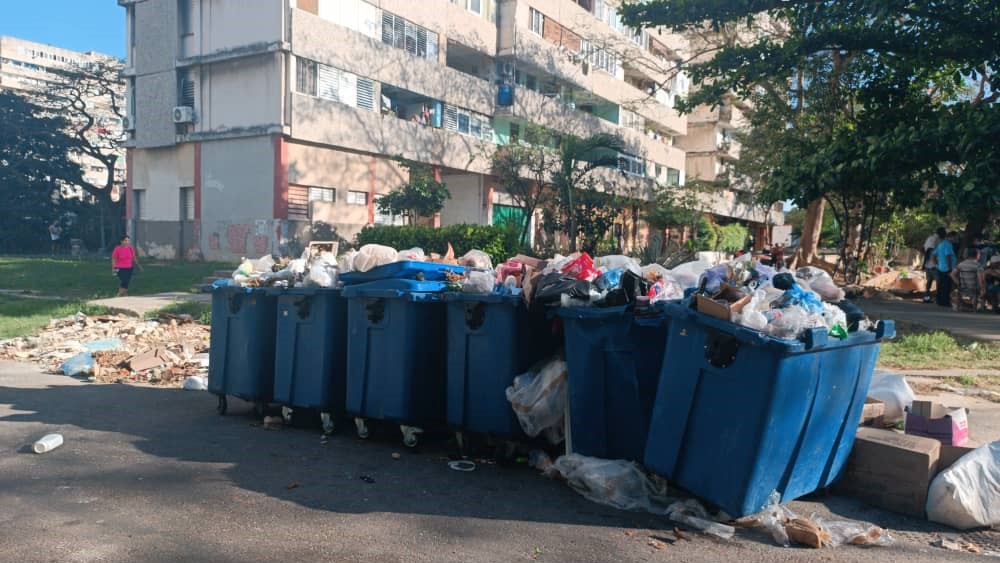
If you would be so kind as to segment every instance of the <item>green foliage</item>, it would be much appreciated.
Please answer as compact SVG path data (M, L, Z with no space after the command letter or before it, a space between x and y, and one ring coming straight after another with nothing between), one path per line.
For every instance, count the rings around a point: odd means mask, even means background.
M745 226L735 223L718 227L718 235L717 250L724 252L733 253L745 248L749 235L749 231Z
M49 224L75 205L62 198L61 186L79 186L83 181L80 166L69 159L74 140L64 133L68 123L61 116L48 114L42 108L10 90L0 90L0 185L0 226L0 252L48 252L50 243L48 229Z
M694 244L698 250L707 251L714 251L718 248L719 234L716 227L709 219L704 216L700 216L697 222L697 239Z
M553 187L548 179L557 161L552 151L531 147L516 145L508 145L499 148L490 154L491 168L497 188L510 196L516 206L524 210L524 214L529 220L524 222L521 228L519 238L522 246L527 246L530 236L530 219L538 208L551 200Z
M45 327L51 319L67 317L79 312L91 315L107 314L107 309L88 305L83 302L12 297L0 295L0 339L34 335Z
M400 160L401 165L409 171L409 181L404 185L383 196L378 200L377 204L381 212L393 215L406 217L411 221L420 217L430 217L441 211L446 201L452 197L444 183L437 181L433 168L427 165L408 161Z
M980 343L975 346L964 346L948 333L937 331L913 330L892 341L885 343L880 350L879 365L896 369L944 368L967 368L971 366L992 366L1000 362L1000 345L988 343Z
M444 255L449 243L453 246L457 258L472 249L481 250L490 255L494 264L498 264L519 253L522 249L518 242L519 232L515 229L509 229L493 226L467 225L462 224L439 228L423 226L367 226L357 235L355 243L358 247L368 244L379 244L402 250L417 247L422 248L428 254L434 252Z

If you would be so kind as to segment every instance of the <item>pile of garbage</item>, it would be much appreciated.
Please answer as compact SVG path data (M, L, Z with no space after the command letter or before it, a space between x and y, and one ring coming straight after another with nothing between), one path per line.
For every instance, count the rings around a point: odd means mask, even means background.
M39 335L0 341L0 359L33 362L50 373L86 378L102 382L137 382L176 387L203 388L207 386L209 327L195 323L190 315L161 315L158 320L146 321L130 317L115 315L88 316L82 313L52 321Z

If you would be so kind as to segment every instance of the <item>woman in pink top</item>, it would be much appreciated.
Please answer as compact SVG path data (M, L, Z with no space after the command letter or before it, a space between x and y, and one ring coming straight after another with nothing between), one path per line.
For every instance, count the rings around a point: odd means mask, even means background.
M119 278L120 282L120 287L118 292L118 296L127 296L129 285L133 272L133 268L136 267L141 271L142 267L139 263L135 250L130 245L130 238L126 236L121 239L120 244L116 247L112 253L113 274Z

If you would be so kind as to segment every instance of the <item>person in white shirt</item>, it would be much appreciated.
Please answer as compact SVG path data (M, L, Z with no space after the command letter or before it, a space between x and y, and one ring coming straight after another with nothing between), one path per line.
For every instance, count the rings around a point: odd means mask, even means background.
M926 279L925 295L923 301L928 304L933 301L932 292L932 288L938 279L939 275L935 250L942 240L946 237L947 232L944 227L940 227L932 235L927 238L923 246L924 255L922 267L925 273Z

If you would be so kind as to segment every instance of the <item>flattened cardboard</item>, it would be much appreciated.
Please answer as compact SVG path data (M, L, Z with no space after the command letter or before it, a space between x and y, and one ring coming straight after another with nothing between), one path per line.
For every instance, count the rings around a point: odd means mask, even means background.
M752 299L752 295L747 295L735 302L729 303L722 301L717 301L698 293L696 301L697 310L710 316L728 321L732 320L733 315L738 314Z
M931 481L937 473L940 461L941 443L933 439L902 434L889 430L862 427L858 429L854 446L843 473L834 486L835 490L874 506L903 514L924 518L928 491Z

